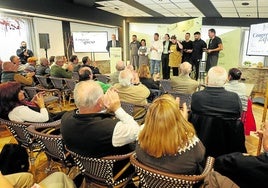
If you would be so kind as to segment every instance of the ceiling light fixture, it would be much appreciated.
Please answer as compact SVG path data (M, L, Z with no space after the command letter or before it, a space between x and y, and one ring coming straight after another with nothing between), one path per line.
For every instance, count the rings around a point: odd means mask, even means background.
M244 6L248 6L250 4L247 2L242 2L243 7Z

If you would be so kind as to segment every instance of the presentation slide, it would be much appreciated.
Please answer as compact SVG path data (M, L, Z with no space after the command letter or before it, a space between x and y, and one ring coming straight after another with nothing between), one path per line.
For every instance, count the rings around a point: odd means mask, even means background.
M104 32L73 32L73 38L74 52L107 52L106 47L107 46L108 34L105 30Z
M268 56L268 23L262 23L260 24L254 24L250 26L249 37L247 49L247 55L262 56Z

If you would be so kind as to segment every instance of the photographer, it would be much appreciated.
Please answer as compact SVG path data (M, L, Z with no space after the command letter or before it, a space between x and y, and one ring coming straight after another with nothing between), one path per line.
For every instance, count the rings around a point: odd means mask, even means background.
M25 41L23 41L22 40L21 45L19 49L17 49L16 53L17 55L20 59L22 64L26 64L27 62L27 60L28 58L33 56L33 52L31 50L27 49L27 45Z

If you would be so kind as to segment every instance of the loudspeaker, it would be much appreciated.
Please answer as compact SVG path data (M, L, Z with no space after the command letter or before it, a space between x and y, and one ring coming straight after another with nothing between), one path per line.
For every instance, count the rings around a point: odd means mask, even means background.
M50 34L44 33L39 33L39 38L40 48L47 49L49 49L50 48L49 35Z

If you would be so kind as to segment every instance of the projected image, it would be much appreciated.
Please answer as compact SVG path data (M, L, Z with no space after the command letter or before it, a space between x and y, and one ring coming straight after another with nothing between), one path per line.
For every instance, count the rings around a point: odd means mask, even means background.
M73 38L74 52L107 52L106 48L108 36L107 32L73 32Z
M260 24L254 24L250 26L250 30L248 43L247 50L247 55L266 56L268 56L268 23L264 23Z

